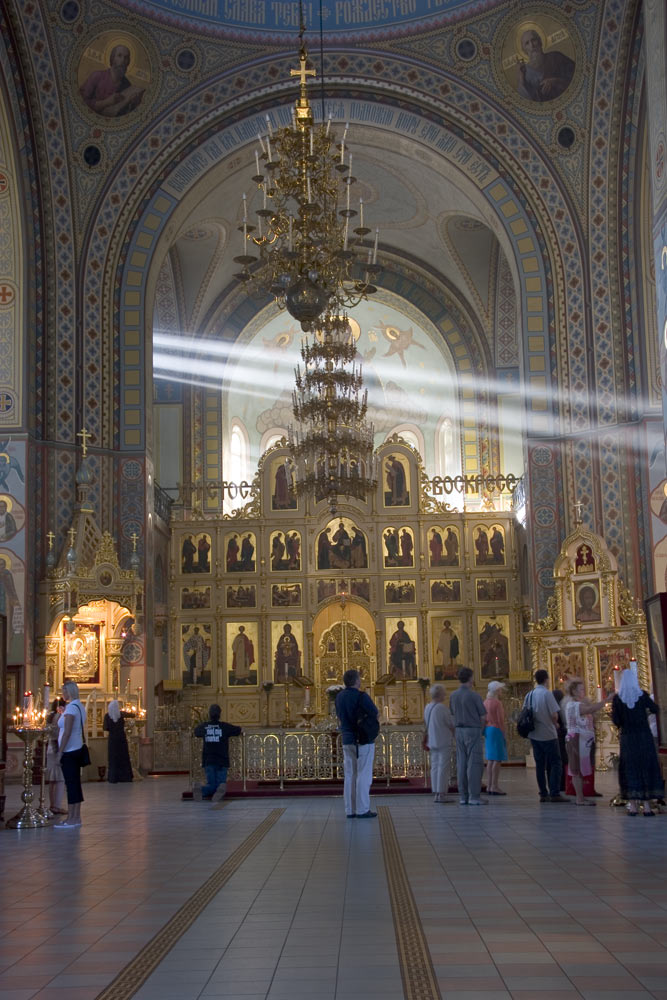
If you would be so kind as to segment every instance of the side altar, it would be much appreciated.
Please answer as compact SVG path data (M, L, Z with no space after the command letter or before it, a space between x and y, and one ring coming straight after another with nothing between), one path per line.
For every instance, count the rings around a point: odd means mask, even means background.
M617 562L602 537L585 529L579 522L564 541L554 567L555 590L548 602L546 618L530 625L525 637L531 655L531 670L546 669L550 675L550 687L564 689L569 679L583 679L587 695L596 702L617 690L621 671L636 660L640 686L647 691L652 689L647 629L644 611L632 597L619 578ZM597 741L601 751L598 760L598 769L608 770L604 754L617 749L617 734L610 721L610 711L608 706L596 721Z

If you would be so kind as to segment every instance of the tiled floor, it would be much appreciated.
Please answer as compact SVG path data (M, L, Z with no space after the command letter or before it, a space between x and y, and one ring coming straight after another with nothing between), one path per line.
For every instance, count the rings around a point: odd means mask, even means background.
M184 778L159 778L127 786L87 785L81 830L0 831L0 1000L93 1000L275 807L285 807L282 815L134 995L139 1000L301 1000L403 999L404 991L378 821L346 821L340 797L231 801L218 810L205 803L180 802ZM537 1000L667 998L667 816L629 818L600 799L596 809L538 803L531 772L508 770L505 785L510 794L481 808L434 805L427 796L375 796L372 803L386 805L393 820L443 1000ZM18 810L20 788L9 787L7 816ZM602 775L598 787L612 795L613 777Z

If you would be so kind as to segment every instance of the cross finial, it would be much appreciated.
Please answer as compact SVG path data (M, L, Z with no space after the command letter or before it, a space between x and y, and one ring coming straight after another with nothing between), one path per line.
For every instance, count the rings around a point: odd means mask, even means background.
M73 525L69 530L69 535L70 547L74 547L76 535L76 531Z
M49 550L52 550L55 538L55 534L51 531L49 531L46 536L48 541L49 546Z
M300 52L300 65L299 69L290 69L290 76L294 77L298 76L300 79L300 83L302 90L302 95L305 90L308 76L315 77L317 72L313 69L306 69L307 55L304 47Z
M581 501L577 501L574 505L575 517L575 526L581 525L583 523L582 518L583 503Z
M137 552L137 542L139 535L135 532L130 536L133 544L133 552Z
M84 428L78 432L76 436L80 437L82 440L82 452L84 459L87 454L87 439L93 435Z

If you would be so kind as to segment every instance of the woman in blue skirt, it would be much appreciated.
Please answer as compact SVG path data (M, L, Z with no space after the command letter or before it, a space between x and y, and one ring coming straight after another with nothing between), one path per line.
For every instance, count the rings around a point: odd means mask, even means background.
M498 786L501 763L507 760L507 754L505 732L505 718L503 706L501 700L501 693L505 686L502 682L493 680L488 685L487 697L484 703L486 709L485 750L487 762L487 795L506 795Z

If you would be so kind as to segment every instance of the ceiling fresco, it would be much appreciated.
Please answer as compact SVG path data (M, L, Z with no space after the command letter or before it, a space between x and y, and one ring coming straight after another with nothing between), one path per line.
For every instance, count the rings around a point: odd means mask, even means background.
M368 393L369 417L374 424L379 444L392 429L404 423L415 425L423 432L427 466L434 466L434 435L443 416L454 417L457 411L457 376L449 349L436 329L414 309L400 307L400 299L386 296L383 301L364 302L349 314ZM240 419L249 434L251 466L259 459L262 436L277 428L285 429L293 422L292 397L295 367L301 363L300 350L303 336L298 323L282 311L263 324L259 318L234 344L171 336L165 331L154 331L154 367L157 377L225 388L226 419Z

